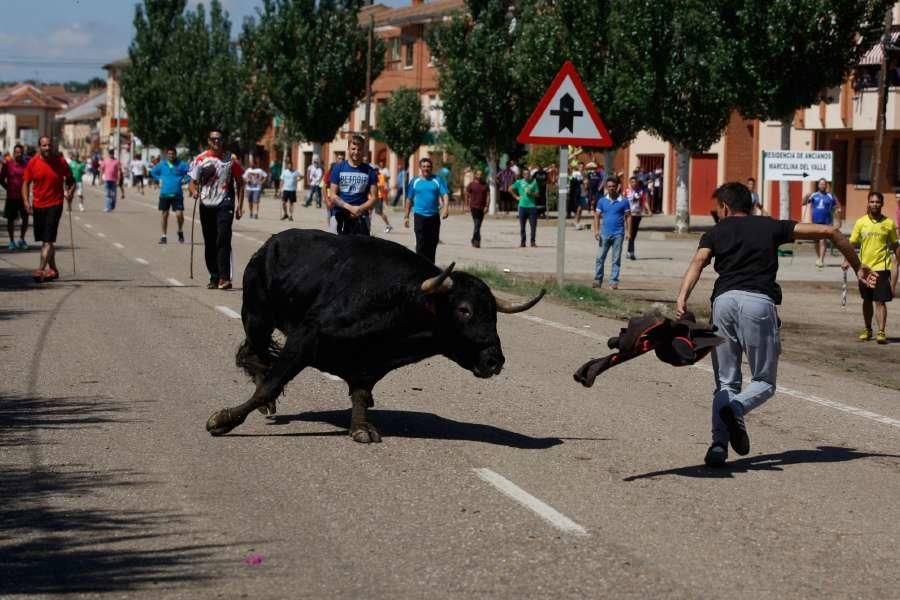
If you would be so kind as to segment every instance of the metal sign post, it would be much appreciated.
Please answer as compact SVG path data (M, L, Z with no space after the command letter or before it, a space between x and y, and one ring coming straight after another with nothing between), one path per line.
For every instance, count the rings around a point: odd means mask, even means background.
M558 220L558 230L556 250L557 263L556 276L558 286L562 287L564 278L565 266L565 234L567 207L568 187L568 145L561 145L559 148L559 171L557 183L558 187L558 208L557 212Z

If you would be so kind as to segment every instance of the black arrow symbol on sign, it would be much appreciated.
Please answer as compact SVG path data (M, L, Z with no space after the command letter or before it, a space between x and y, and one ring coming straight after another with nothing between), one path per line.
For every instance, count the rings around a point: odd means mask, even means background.
M567 93L560 98L559 109L550 111L550 115L559 117L558 131L561 132L565 129L567 129L574 134L574 117L579 117L584 115L583 111L574 111L574 99Z
M809 174L805 172L802 173L784 173L784 176L789 176L787 177L796 176L801 176L805 179Z

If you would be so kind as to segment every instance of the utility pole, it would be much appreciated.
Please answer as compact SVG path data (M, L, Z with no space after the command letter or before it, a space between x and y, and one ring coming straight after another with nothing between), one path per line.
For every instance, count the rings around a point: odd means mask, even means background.
M370 19L368 35L367 65L366 76L366 101L364 123L364 131L367 138L369 137L371 126L370 113L371 109L372 91L371 87L372 65L373 38L374 34L374 16L370 14Z
M876 129L873 147L873 158L871 171L870 190L879 190L883 168L882 163L882 151L885 128L888 80L887 82L887 65L892 48L891 40L892 14L893 6L885 10L883 38L881 42L882 50L877 105Z

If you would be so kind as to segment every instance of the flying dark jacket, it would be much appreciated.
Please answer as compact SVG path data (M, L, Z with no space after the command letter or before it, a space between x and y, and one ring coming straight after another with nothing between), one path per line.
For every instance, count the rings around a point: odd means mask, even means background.
M621 363L653 350L659 360L675 366L691 365L706 356L714 346L725 340L715 334L715 327L697 324L693 313L687 313L683 319L676 321L657 314L647 314L631 318L627 327L620 330L619 336L610 338L607 343L609 348L619 351L604 357L588 361L575 372L574 379L586 387L591 387L597 377L606 370Z

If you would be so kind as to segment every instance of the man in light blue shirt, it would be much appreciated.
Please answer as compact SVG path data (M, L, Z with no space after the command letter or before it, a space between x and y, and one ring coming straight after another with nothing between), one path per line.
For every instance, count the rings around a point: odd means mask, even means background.
M183 211L184 205L182 185L189 180L188 174L189 168L186 163L177 159L175 148L168 148L166 152L166 158L158 163L150 172L151 176L160 183L160 191L158 207L161 213L161 226L162 234L158 243L167 244L167 226L170 209L175 212L177 220L178 230L177 234L179 243L184 243L183 227L184 219Z
M614 178L608 178L605 184L606 194L597 203L593 222L594 236L600 243L600 250L595 263L595 277L592 286L597 289L602 286L604 275L604 266L607 255L612 249L612 270L610 284L611 289L618 289L622 247L624 240L630 239L630 220L631 216L630 203L619 194L619 181ZM602 215L602 230L599 224Z
M414 228L416 239L416 253L435 263L436 249L439 239L440 221L447 218L449 213L449 193L446 184L442 178L436 177L433 173L433 165L430 158L424 157L419 162L421 175L413 179L410 183L407 195L407 202L404 226L409 229L409 217L411 210L414 214Z

